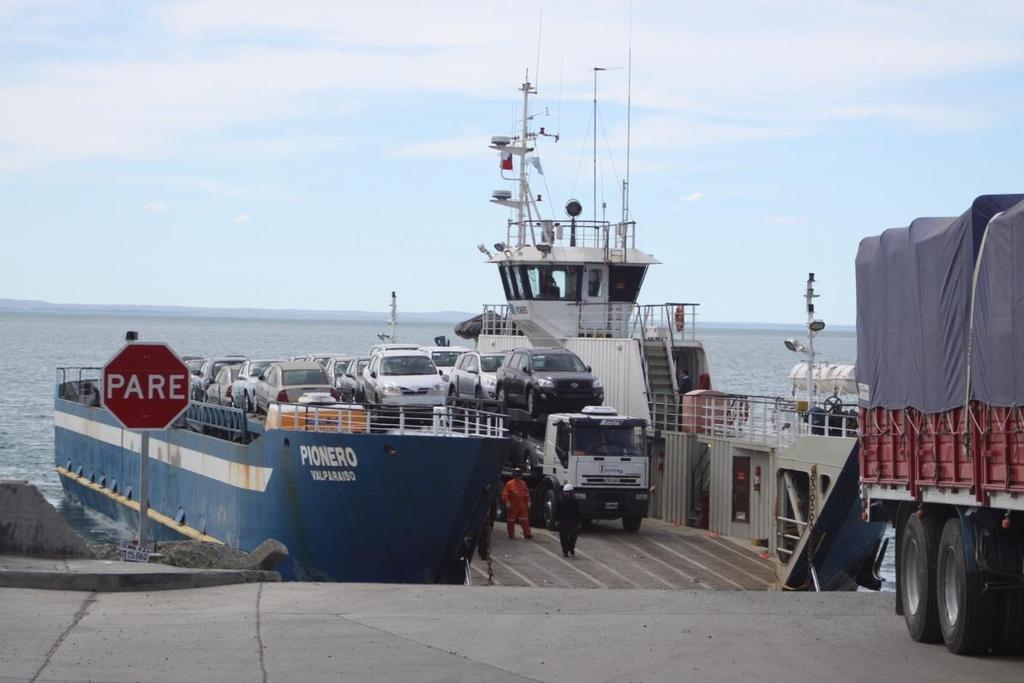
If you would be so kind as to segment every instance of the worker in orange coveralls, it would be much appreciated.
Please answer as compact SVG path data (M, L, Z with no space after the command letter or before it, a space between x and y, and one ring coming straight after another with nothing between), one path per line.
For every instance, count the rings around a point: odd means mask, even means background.
M533 538L528 518L529 514L530 495L526 483L522 480L522 469L516 468L514 472L514 478L506 483L501 495L502 501L505 506L508 537L512 540L515 536L515 526L517 519L522 527L524 538L528 539Z

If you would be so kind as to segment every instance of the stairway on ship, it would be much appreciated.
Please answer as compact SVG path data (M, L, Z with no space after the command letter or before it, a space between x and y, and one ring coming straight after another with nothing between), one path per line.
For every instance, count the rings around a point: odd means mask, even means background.
M673 367L666 343L663 339L645 339L643 345L652 427L657 430L668 431L681 431L680 418L680 408Z

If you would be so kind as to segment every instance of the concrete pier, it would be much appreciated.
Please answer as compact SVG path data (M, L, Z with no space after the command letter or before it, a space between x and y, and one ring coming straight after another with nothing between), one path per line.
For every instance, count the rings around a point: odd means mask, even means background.
M950 655L943 646L914 644L891 609L892 595L718 591L618 590L270 583L154 593L116 594L0 589L0 680L290 681L617 681L1019 681L1024 673L1024 659L967 658Z

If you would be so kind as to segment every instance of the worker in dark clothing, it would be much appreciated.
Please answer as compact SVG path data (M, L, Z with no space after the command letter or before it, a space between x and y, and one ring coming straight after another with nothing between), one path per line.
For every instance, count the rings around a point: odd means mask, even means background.
M564 557L574 556L580 521L579 503L573 493L573 488L571 484L565 484L560 497L556 504L555 517L559 524L559 533L561 546Z
M680 394L685 394L693 390L693 381L688 372L688 368L682 368L677 377L678 390Z

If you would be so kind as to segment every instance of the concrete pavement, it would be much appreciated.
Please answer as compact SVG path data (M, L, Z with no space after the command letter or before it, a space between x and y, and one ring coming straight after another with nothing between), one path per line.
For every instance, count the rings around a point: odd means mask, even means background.
M0 680L284 681L288 680L437 681L735 681L740 680L807 681L960 681L964 680L1019 681L1024 675L1024 659L964 658L948 654L944 647L914 644L891 609L892 595L709 591L618 590L270 583L153 593L92 594L0 588Z

